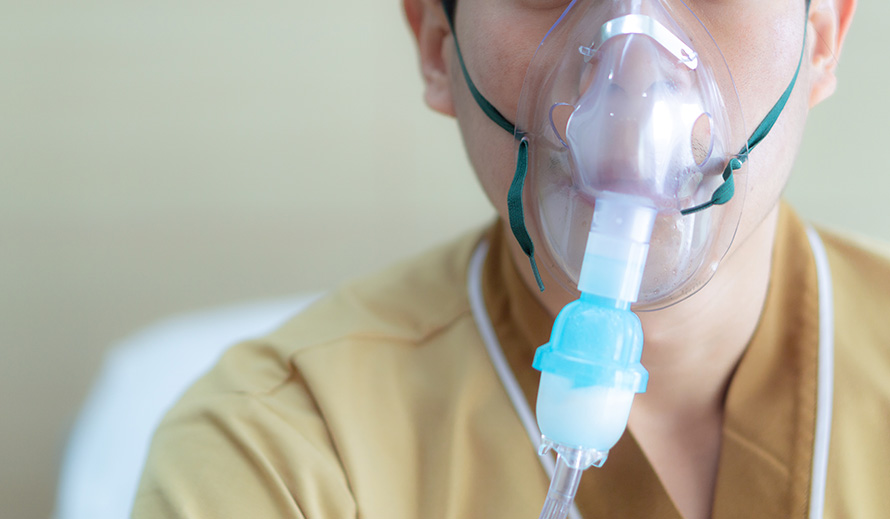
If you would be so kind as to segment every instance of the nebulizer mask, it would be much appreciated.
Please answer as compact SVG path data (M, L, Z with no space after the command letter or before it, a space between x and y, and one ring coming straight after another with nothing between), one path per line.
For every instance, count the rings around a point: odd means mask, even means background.
M557 451L557 464L541 518L564 518L569 512L583 469L604 464L609 451L625 430L634 394L645 390L649 375L640 363L643 341L641 322L630 309L649 310L669 306L697 292L712 276L735 236L743 204L748 153L768 133L790 95L796 76L771 112L750 138L744 127L739 99L725 60L706 27L682 0L573 0L542 39L529 66L521 91L515 124L507 120L475 87L458 48L461 66L472 94L489 117L517 138L517 167L507 199L512 232L527 255L542 291L539 263L567 290L580 296L558 313L549 342L537 350L533 366L542 372L535 414L542 434L541 453Z

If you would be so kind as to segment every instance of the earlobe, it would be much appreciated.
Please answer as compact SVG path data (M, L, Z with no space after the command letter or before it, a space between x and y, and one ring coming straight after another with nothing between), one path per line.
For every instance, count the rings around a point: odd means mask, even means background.
M836 89L837 81L835 73L842 47L855 11L857 0L815 0L810 8L809 19L812 45L810 60L810 93L809 106L813 107L831 96Z
M450 31L440 0L403 0L405 13L417 43L420 61L421 71L425 87L424 96L425 101L432 109L449 116L455 116L452 96L446 44L450 41Z

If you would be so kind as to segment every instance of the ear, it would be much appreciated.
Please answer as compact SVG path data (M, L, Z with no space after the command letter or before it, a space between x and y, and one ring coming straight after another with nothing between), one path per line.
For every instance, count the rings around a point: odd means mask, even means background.
M836 89L837 79L835 74L842 47L855 11L857 0L812 0L809 16L810 29L814 39L810 67L811 74L809 107L815 106L832 95Z
M428 106L444 115L455 116L447 56L447 45L451 40L451 32L440 0L402 0L406 17L414 35L418 48L422 75L425 86L424 99Z

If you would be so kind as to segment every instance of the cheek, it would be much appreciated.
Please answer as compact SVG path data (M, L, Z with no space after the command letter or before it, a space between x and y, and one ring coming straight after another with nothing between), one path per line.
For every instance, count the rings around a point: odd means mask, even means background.
M464 54L464 59L476 85L486 98L509 120L515 120L516 109L528 66L540 41L561 11L551 10L533 10L519 6L515 0L487 0L479 2L465 2L463 12L458 10L457 30Z
M742 10L736 7L717 10L702 16L724 56L735 83L743 111L745 126L748 134L752 133L774 105L790 82L798 63L802 46L805 17L804 1L755 1Z
M760 224L778 201L790 176L802 138L808 111L808 90L804 82L799 82L785 108L769 135L751 154L748 169L747 193L742 225L742 234Z
M548 17L534 16L517 9L505 9L499 0L484 2L465 2L458 11L456 23L458 37L465 62L474 83L483 96L507 119L514 122L525 74L538 42L552 22ZM503 217L507 217L506 196L515 171L517 144L512 135L492 122L478 105L469 90L452 46L449 55L451 85L457 118L468 155L482 186L493 205Z
M756 5L732 16L724 16L719 20L732 20L711 24L712 34L723 52L734 79L743 111L746 132L750 136L773 107L791 82L800 59L804 36L805 12L804 2L778 2L771 0L770 4ZM807 115L808 89L806 83L806 59L792 95L768 137L751 152L747 172L746 196L736 244L742 243L775 207L791 171L801 139Z
M455 53L449 52L448 58L451 87L456 117L467 154L481 185L492 204L502 216L506 217L506 195L512 175L509 164L515 163L514 138L490 120L479 107L468 88Z

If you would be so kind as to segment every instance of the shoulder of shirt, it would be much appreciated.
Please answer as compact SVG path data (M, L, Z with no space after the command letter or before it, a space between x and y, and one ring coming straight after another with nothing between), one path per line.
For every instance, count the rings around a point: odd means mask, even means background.
M840 281L848 282L856 280L873 288L867 291L870 295L879 297L883 296L890 297L890 243L854 232L819 228L819 234L823 241L832 270L833 276L841 275Z
M890 262L890 242L886 241L856 232L832 228L823 228L821 227L817 229L820 235L826 243L845 249L856 249L864 252L869 255L881 258L886 262Z
M487 231L476 229L452 241L413 258L398 263L382 271L347 283L327 294L267 336L240 344L228 350L206 378L199 384L205 391L262 394L273 390L292 377L297 358L311 357L321 349L329 358L336 358L336 350L359 345L386 349L416 347L464 319L472 319L467 292L467 272L471 255Z
M255 418L256 404L264 408L290 409L296 406L310 411L315 405L307 399L313 384L306 378L329 377L333 383L334 364L362 365L375 376L386 377L386 369L397 369L397 363L387 362L387 351L417 348L455 324L472 318L467 295L466 280L470 257L486 232L475 230L449 243L375 274L348 283L312 304L269 335L237 344L225 352L214 367L191 387L165 418L165 427L200 415L228 416L249 411ZM362 352L373 352L363 358ZM337 380L347 382L342 375Z
M858 235L854 233L820 229L819 232L824 244L831 271L835 310L836 330L839 338L856 335L857 339L877 344L881 350L890 342L890 321L886 317L886 309L890 307L890 245L879 240Z
M420 342L470 312L467 294L467 274L470 258L483 233L474 231L452 242L429 251L417 257L399 263L378 273L345 284L296 316L266 338L285 356L349 337L379 338L399 342Z

